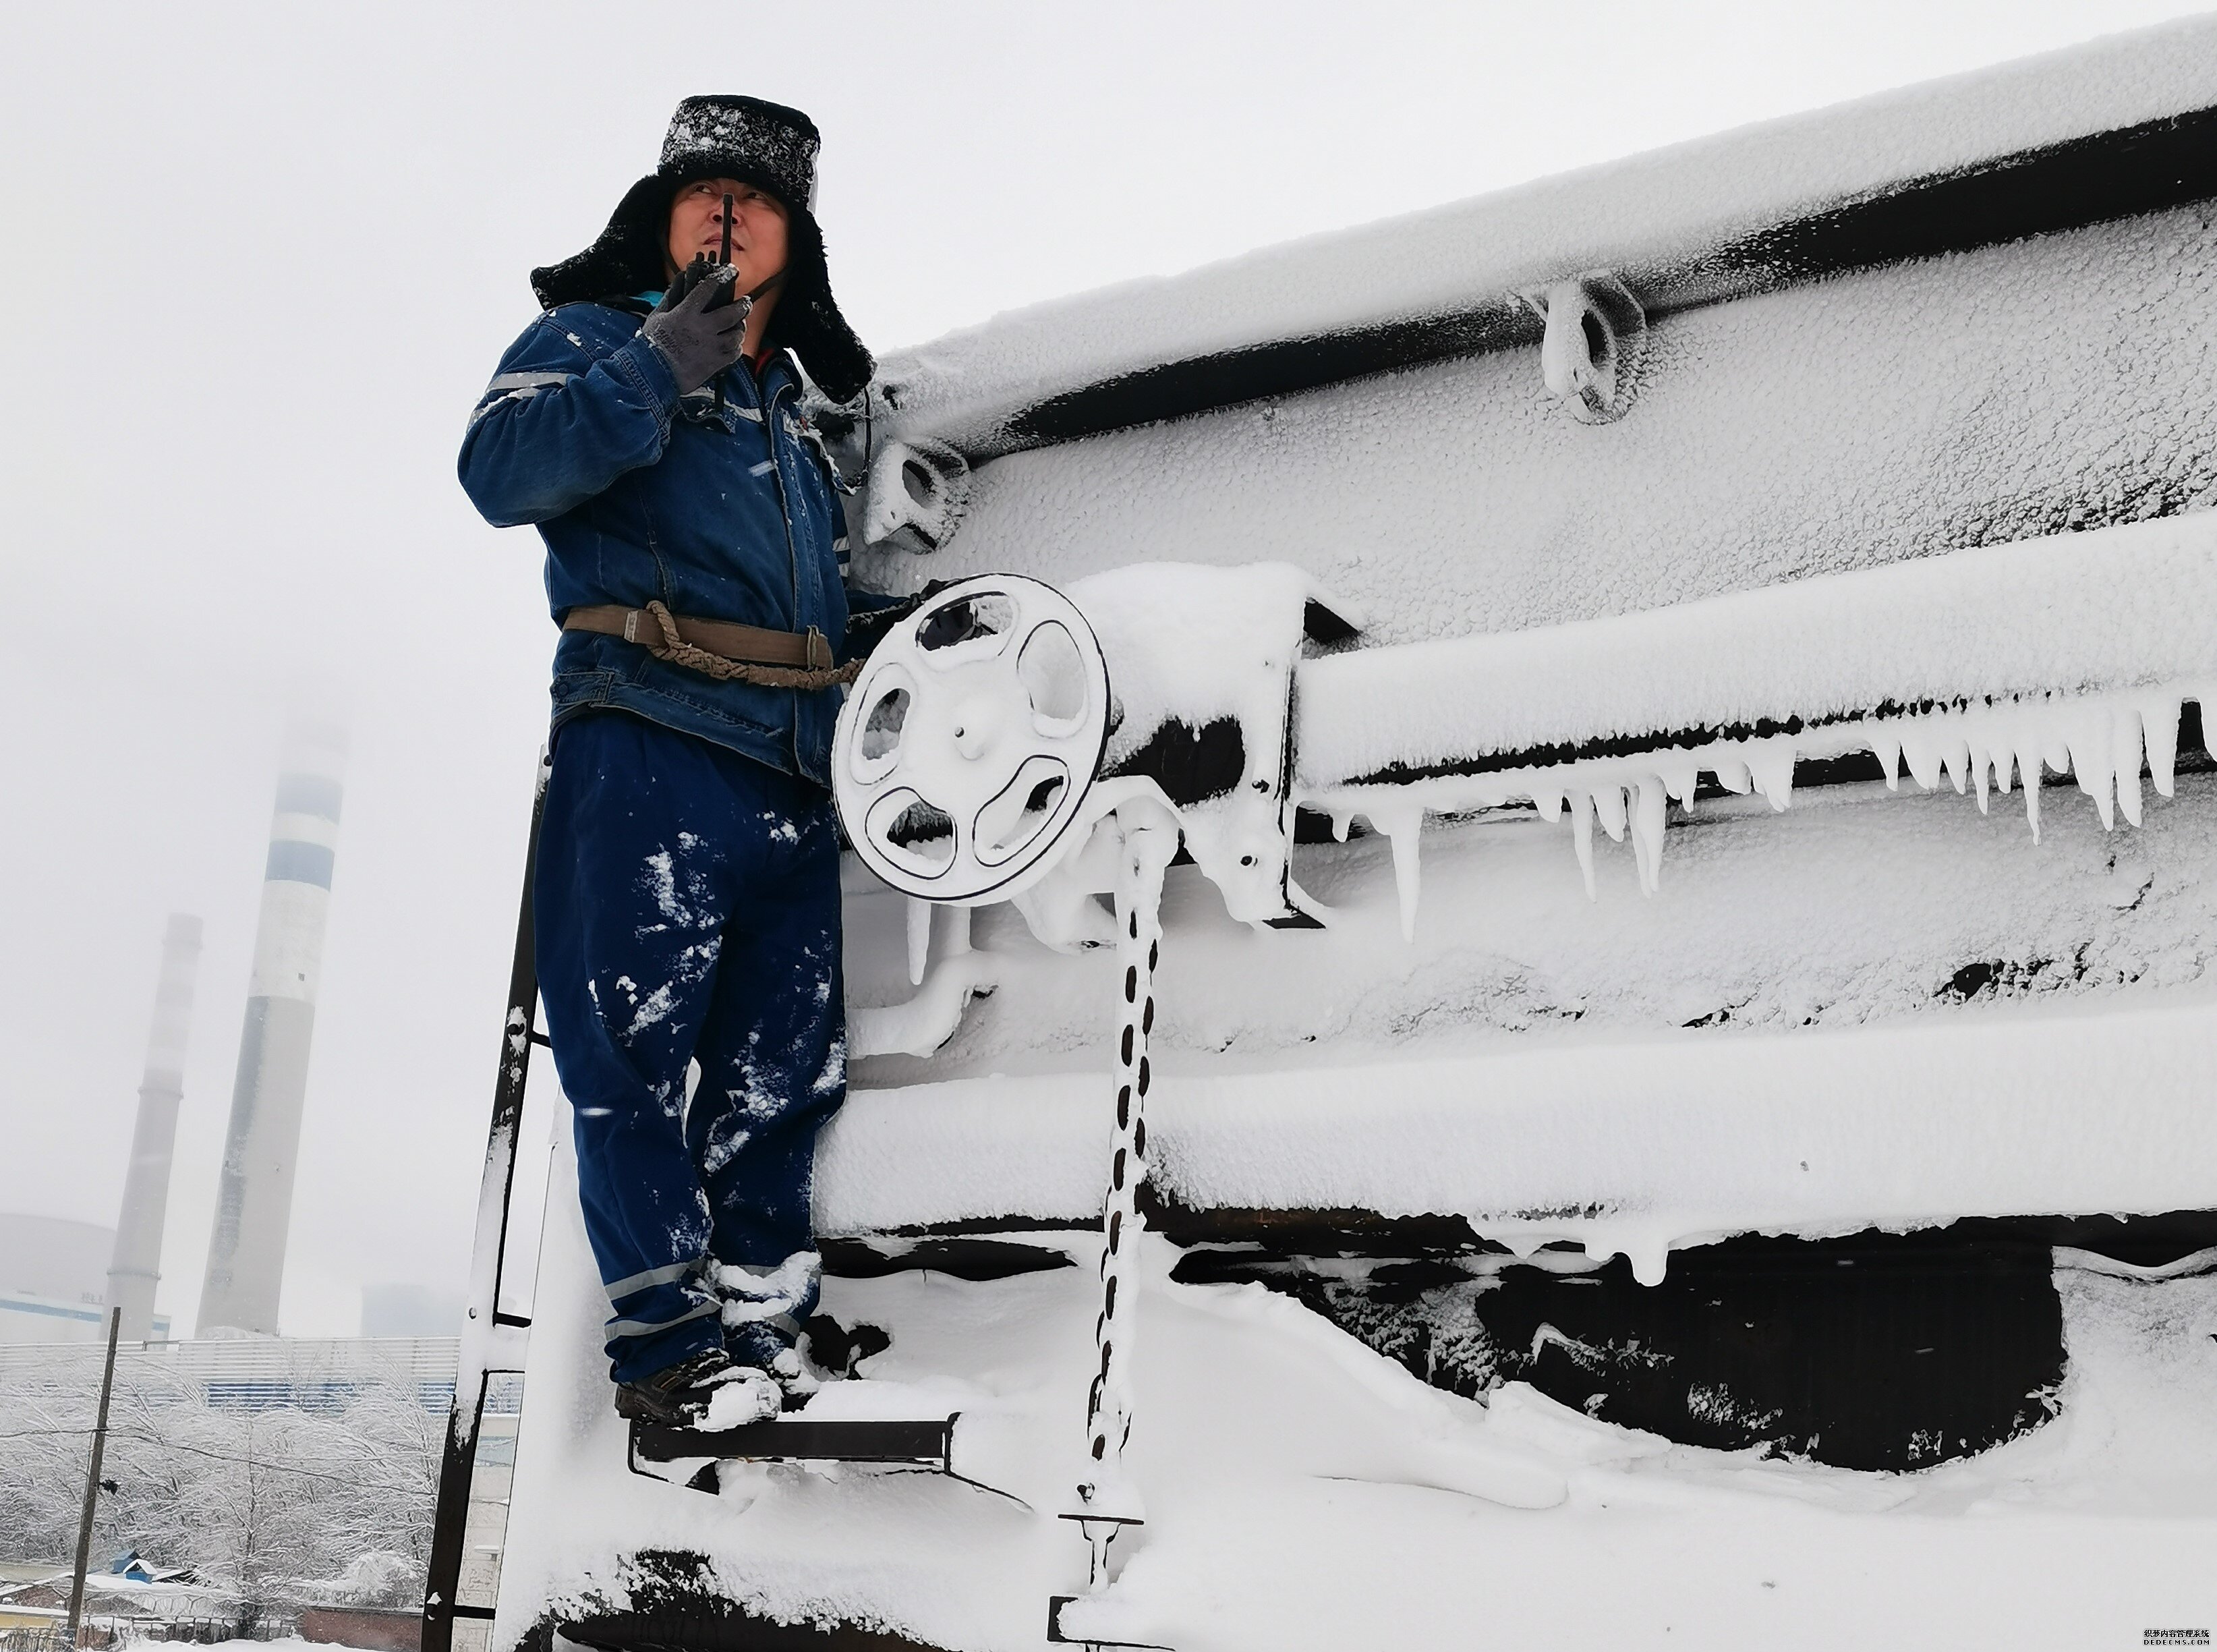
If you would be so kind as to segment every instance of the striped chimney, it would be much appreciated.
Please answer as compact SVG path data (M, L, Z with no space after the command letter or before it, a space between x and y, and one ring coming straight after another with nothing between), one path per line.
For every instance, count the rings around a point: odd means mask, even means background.
M202 934L202 922L197 915L171 914L165 932L129 1163L108 1276L108 1303L121 1310L120 1338L142 1342L151 1336L183 1070Z
M299 725L288 731L278 785L248 999L213 1232L198 1317L198 1334L275 1333L342 795L343 734L324 725Z

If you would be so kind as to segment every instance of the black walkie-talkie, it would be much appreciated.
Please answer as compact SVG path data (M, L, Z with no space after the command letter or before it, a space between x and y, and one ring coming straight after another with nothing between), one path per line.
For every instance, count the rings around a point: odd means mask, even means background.
M722 196L722 221L719 250L719 267L730 267L732 225L735 202L733 195L727 193ZM719 412L725 405L724 386L719 373L715 388L713 406ZM728 295L719 303L712 303L710 308L717 308L733 301ZM752 300L750 297L747 300L746 309L750 312ZM744 315L740 325L744 325Z

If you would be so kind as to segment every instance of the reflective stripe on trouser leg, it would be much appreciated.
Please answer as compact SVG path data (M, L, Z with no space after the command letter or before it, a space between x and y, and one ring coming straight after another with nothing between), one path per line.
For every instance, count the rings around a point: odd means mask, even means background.
M820 1293L821 1257L813 1250L794 1253L776 1266L718 1264L711 1274L720 1302L726 1345L736 1360L768 1368L781 1351L796 1346L805 1321L814 1310Z
M717 1302L698 1268L711 1243L713 1220L683 1131L686 1071L712 988L714 962L737 890L727 853L702 829L732 815L712 747L624 715L582 717L557 731L534 890L537 961L552 1052L572 1109L584 1227L612 1303L604 1338L614 1381L635 1381L718 1344Z

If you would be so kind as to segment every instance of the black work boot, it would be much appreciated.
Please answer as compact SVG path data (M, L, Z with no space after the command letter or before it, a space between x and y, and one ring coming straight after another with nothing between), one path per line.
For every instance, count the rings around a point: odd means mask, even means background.
M614 1404L619 1415L629 1420L678 1427L694 1427L704 1425L738 1426L777 1413L777 1389L761 1371L735 1365L722 1347L712 1347L649 1377L616 1387ZM733 1391L723 1405L713 1405L719 1394ZM712 1405L719 1414L710 1417Z

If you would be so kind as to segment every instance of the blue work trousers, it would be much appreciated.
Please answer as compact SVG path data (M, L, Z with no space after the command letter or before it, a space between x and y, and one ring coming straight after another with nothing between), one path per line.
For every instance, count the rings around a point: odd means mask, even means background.
M559 727L540 838L534 902L537 966L553 1058L573 1113L584 1221L613 1309L605 1340L615 1382L637 1381L718 1344L727 1319L750 1351L773 1320L784 1337L814 1305L818 1272L809 1216L816 1134L845 1098L845 1061L837 835L826 791L712 743L622 712L577 715ZM688 1067L700 1068L689 1100Z

